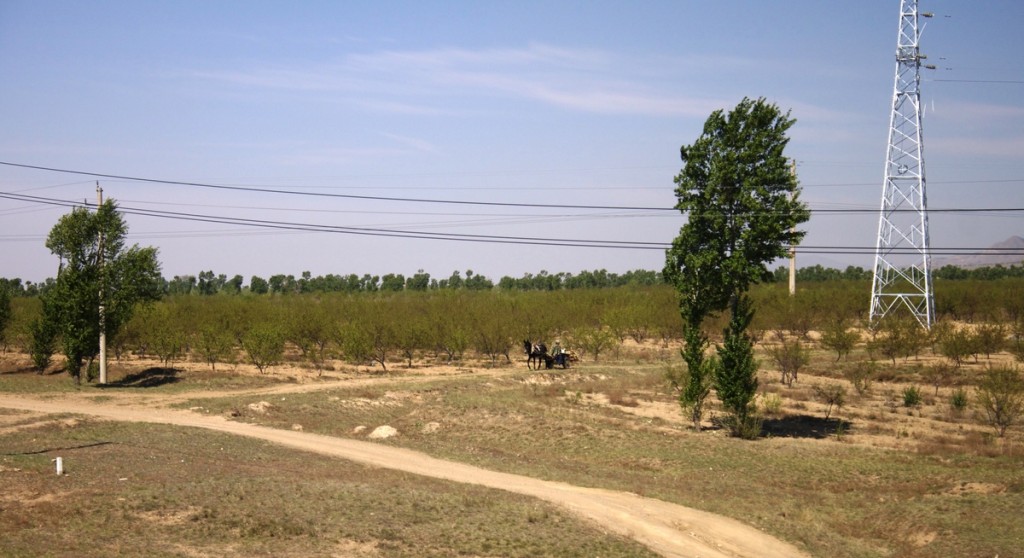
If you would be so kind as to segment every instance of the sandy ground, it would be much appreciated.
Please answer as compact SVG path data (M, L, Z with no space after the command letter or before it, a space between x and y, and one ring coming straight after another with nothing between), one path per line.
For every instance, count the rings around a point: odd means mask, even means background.
M68 394L44 399L21 396L0 395L0 407L49 414L80 414L118 421L166 424L206 429L264 440L294 449L420 475L500 489L535 497L552 503L590 520L611 532L629 537L668 557L735 558L745 557L774 558L808 556L796 548L736 520L629 493L580 487L487 470L459 463L437 459L422 453L372 442L338 438L296 431L280 430L232 421L225 418L166 408L170 404L178 401L180 397L126 396L98 399L76 394ZM332 388L336 383L317 383L245 391L257 395Z

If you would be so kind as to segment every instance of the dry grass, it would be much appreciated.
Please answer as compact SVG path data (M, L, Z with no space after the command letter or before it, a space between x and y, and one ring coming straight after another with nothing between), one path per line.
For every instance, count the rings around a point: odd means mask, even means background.
M669 394L646 391L660 369L628 366L614 374L612 366L595 373L518 375L498 380L463 378L403 389L399 380L389 387L395 393L374 406L342 404L356 396L343 390L290 396L266 415L247 418L283 428L301 422L305 430L352 437L356 426L391 425L401 434L387 442L490 468L554 480L630 491L732 516L803 545L817 556L934 556L1011 555L1024 529L1015 516L1024 509L1024 480L1021 453L972 428L961 435L931 436L926 418L881 410L879 398L866 401L869 407L878 405L878 420L856 417L844 407L841 420L824 421L815 401L785 402L780 433L769 439L748 443L726 437L719 430L696 435L675 418L643 413L654 403L673 409L675 403ZM995 484L1003 489L989 494L949 493L963 482ZM610 393L647 393L633 398L638 407L616 405ZM427 433L422 425L437 421L441 429ZM835 433L840 424L847 430L840 440ZM966 506L970 515L950 512Z
M642 546L601 533L552 506L500 491L416 477L286 450L252 440L187 429L84 421L71 428L55 426L5 435L0 470L5 489L0 498L0 531L4 556L396 556L651 556ZM52 457L62 455L68 475L54 476Z
M205 377L200 370L185 372L178 383L149 388L196 396L182 405L267 425L345 437L362 437L379 425L393 426L400 434L383 442L493 469L576 484L630 491L734 517L806 548L817 557L880 557L1013 556L1024 537L1024 440L1020 426L1000 441L967 410L956 415L948 403L953 387L922 387L926 399L918 409L902 407L903 388L919 383L912 360L903 368L881 363L886 380L876 379L862 396L848 385L849 402L828 421L813 386L845 382L844 367L856 364L859 354L834 365L834 356L820 351L792 389L781 385L774 370L761 372L762 395L779 398L768 423L773 435L754 442L731 439L715 428L698 434L690 430L663 378L664 361L642 358L642 348L629 347L615 363L585 363L568 371L529 373L522 367L495 374L463 373L487 367L464 362L462 373L411 383L401 376L382 375L369 386L338 373L324 373L332 388L270 397L255 395L203 398ZM599 535L555 511L517 497L494 506L468 503L500 496L398 474L391 474L215 435L138 426L116 428L91 423L75 430L46 425L48 439L26 429L2 435L3 448L35 438L66 445L71 434L92 440L117 440L117 444L75 451L106 456L83 479L77 470L63 480L85 483L71 492L47 478L50 457L2 456L0 477L31 502L74 495L60 511L74 521L40 523L59 532L58 541L113 528L118 534L94 556L143 542L130 523L155 524L156 555L184 554L182 548L198 549L193 555L263 554L385 556L428 555L637 555L639 548L620 541L604 542L610 549L578 546ZM25 530L43 515L22 506L18 514L0 515L1 535L15 533L23 551L44 542L45 530ZM144 498L104 475L125 466L147 471ZM0 391L44 391L35 375L0 374ZM573 543L544 539L542 551L533 543L535 526L549 526ZM981 365L965 369L960 381L969 388ZM215 380L228 391L251 380ZM57 392L67 378L42 377ZM390 509L387 529L372 515ZM248 406L265 399L270 405L262 413ZM176 457L184 446L186 463L198 464L184 468ZM35 473L11 477L10 467Z

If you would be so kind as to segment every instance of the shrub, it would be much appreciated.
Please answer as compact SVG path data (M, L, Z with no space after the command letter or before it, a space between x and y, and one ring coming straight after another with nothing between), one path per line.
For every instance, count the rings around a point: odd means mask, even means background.
M903 398L903 403L905 407L916 407L920 405L922 400L920 392L916 386L909 386L903 390L902 394Z
M782 383L791 386L796 379L800 369L808 364L809 360L809 353L803 346L800 341L795 339L791 341L783 339L781 343L766 349L769 355L780 370Z
M875 379L877 371L877 364L873 361L864 361L856 363L852 368L845 370L844 374L854 387L858 394L862 396L866 394L870 389L871 382Z
M746 415L741 417L735 414L727 415L721 419L722 425L726 427L733 436L747 440L754 440L761 436L763 429L764 418L752 409L749 409Z
M999 437L1003 437L1006 430L1016 422L1024 411L1024 382L1015 368L1007 367L995 367L989 369L977 386L977 399L987 423L994 427Z
M849 427L849 423L845 421L840 420L836 427L834 434L835 434L837 441L842 441Z
M771 393L762 395L762 405L763 411L766 416L776 416L781 413L782 401L781 397L777 394Z
M950 404L955 413L961 413L966 410L969 404L969 397L966 391L962 388L957 388L952 394L950 398Z
M43 318L39 318L31 323L30 328L30 338L29 347L34 368L41 374L46 370L50 364L55 351L58 333L53 323Z

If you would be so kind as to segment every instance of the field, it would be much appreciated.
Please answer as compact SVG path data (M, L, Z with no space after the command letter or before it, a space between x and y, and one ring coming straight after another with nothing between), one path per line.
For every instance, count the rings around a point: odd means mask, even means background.
M789 543L812 556L1014 556L1024 535L1024 438L1018 425L1000 439L980 418L975 404L957 412L949 403L954 383L970 387L987 362L965 362L955 382L933 383L922 373L937 357L926 353L884 367L861 395L842 372L867 358L860 350L836 364L835 355L815 349L797 381L788 388L763 353L759 405L764 411L766 436L753 442L732 438L717 426L716 408L699 434L686 423L664 374L678 359L678 347L625 341L596 362L585 359L569 371L527 371L523 357L508 363L470 354L455 367L421 354L410 365L356 366L332 361L321 374L296 357L262 374L245 365L210 367L186 361L164 369L159 361L127 358L112 364L113 387L74 386L65 374L35 375L25 355L8 353L0 363L0 396L80 409L82 405L157 414L163 410L340 439L368 440L375 431L379 447L402 448L491 471L634 494L730 517ZM652 549L567 507L507 491L415 475L201 429L103 420L87 415L5 410L0 411L0 478L6 486L0 504L0 527L6 554L23 556L142 554L164 556L321 555L352 556L656 556ZM828 412L815 387L845 386L845 404ZM905 406L903 393L912 386L922 395L917 405ZM68 474L55 476L53 458L63 458ZM1000 352L992 362L1005 362L1010 356Z

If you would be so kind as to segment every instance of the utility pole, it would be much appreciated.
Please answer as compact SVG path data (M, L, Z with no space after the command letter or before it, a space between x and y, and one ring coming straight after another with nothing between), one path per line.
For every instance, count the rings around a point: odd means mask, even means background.
M104 293L104 243L103 230L101 225L99 235L98 258L100 283L99 298L99 384L107 384L106 351L105 318ZM103 203L103 191L97 180L96 189L98 202L97 209L98 213Z
M790 296L795 296L796 290L796 246L791 244L789 254L790 258L789 265L789 292ZM792 159L791 170L794 180L796 177L796 167L797 163L795 159ZM795 226L790 230L795 233L796 229ZM793 195L795 198L796 192L794 189Z
M918 13L917 0L901 0L896 58L896 71L876 249L869 320L874 322L901 308L908 310L925 329L930 328L934 320L934 302L929 245L924 154L921 121L920 90L920 68L934 69L934 65L922 64L926 57L919 50L920 31L918 17L931 18L931 13Z

